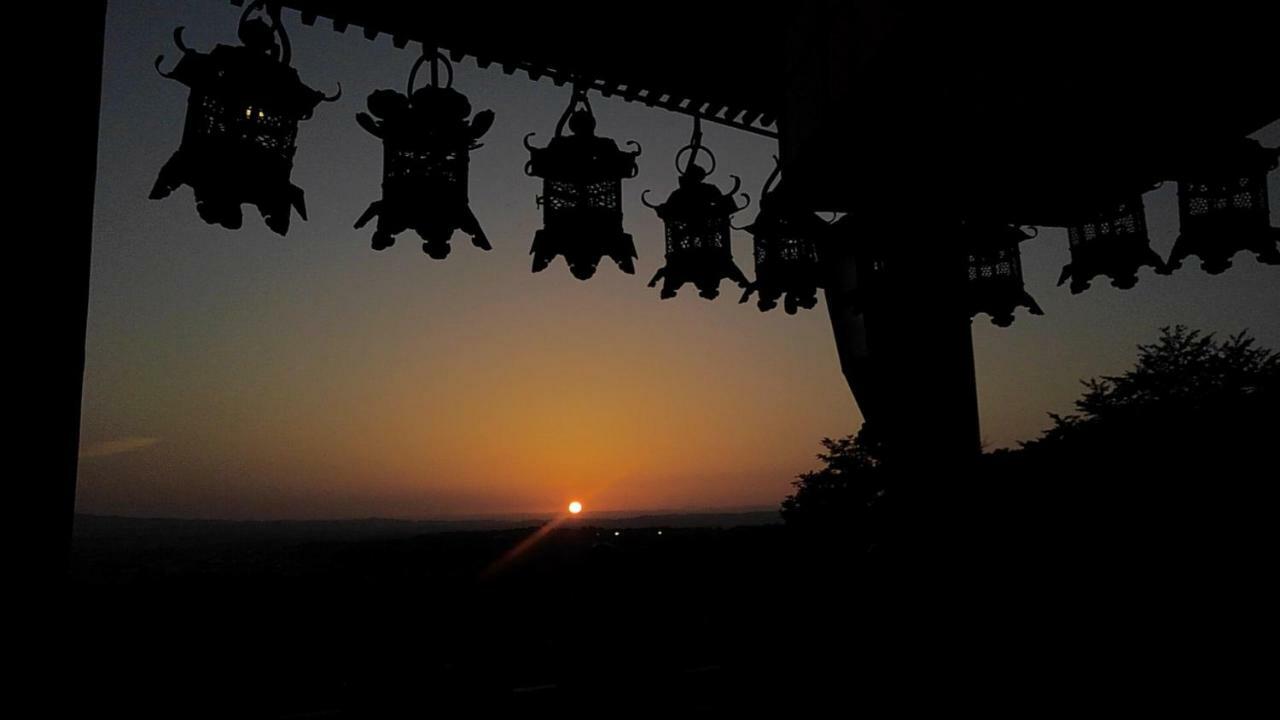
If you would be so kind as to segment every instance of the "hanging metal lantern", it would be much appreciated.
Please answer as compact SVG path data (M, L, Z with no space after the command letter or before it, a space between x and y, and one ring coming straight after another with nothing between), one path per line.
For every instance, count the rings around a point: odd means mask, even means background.
M355 223L357 230L377 216L372 248L380 251L392 246L398 234L412 228L423 240L423 251L434 259L444 259L450 252L449 242L456 229L470 235L474 246L487 251L493 249L468 204L469 152L482 146L476 141L488 131L495 117L490 109L471 115L471 106L464 94L452 89L453 71L446 57L434 50L423 54L411 68L406 94L387 89L374 91L367 99L368 113L357 114L358 124L383 142L383 162L382 199L373 202ZM426 61L431 60L431 84L414 90L417 73ZM447 81L441 86L439 69L442 62L447 72Z
M171 73L160 73L191 88L181 146L162 168L149 197L161 200L182 185L191 185L200 217L207 222L238 230L243 222L241 204L256 205L268 228L281 235L287 234L292 207L306 220L304 192L290 181L299 122L310 118L320 101L337 101L342 88L331 98L303 84L291 64L291 45L280 19L280 4L257 1L246 7L239 20L239 46L218 45L206 55L186 47L182 39L183 27L176 28L173 39L183 55ZM264 10L268 20L249 16L258 10ZM164 58L159 56L155 63L158 71Z
M1024 306L1032 315L1044 315L1043 311L1032 297L1025 291L1021 266L1019 243L1034 236L1013 225L969 222L962 225L962 234L968 250L968 290L970 318L981 312L991 315L993 324L1004 328L1012 325L1015 309Z
M635 177L638 172L637 159L641 148L633 140L627 144L636 147L634 152L621 151L613 139L595 136L596 123L584 87L575 87L569 105L557 124L554 137L544 149L529 145L530 132L523 140L531 156L525 167L526 175L543 178L543 194L536 199L544 213L544 227L537 231L531 248L533 273L542 271L558 256L563 256L573 275L582 280L592 278L601 259L607 255L626 273L635 274L633 259L637 257L632 237L622 229L621 180ZM572 134L565 137L563 133L566 124Z
M1061 287L1069 278L1071 293L1078 294L1089 288L1092 280L1101 274L1109 277L1113 286L1120 289L1130 289L1136 285L1141 267L1153 267L1158 273L1168 274L1164 261L1151 249L1142 196L1137 195L1129 200L1100 207L1082 218L1079 223L1068 227L1071 262L1064 267L1057 283Z
M733 261L730 237L730 217L747 206L750 197L743 194L747 201L739 208L733 199L741 184L741 179L733 175L734 186L725 194L705 179L716 169L715 155L701 145L701 119L696 116L692 142L676 154L676 168L679 174L678 186L662 205L652 205L642 193L642 203L655 210L664 223L666 247L665 266L657 271L648 286L653 287L662 279L661 299L673 298L685 283L694 283L702 297L712 299L718 296L721 280L729 278L745 289L749 281ZM705 153L712 162L709 170L695 163L699 152ZM690 154L685 166L681 170L680 159L686 151Z
M796 206L792 199L774 186L780 172L780 165L776 165L765 184L760 200L760 210L754 222L745 228L753 237L756 280L748 285L740 300L745 303L754 292L759 294L757 305L762 312L774 309L782 297L786 314L795 314L799 308L811 309L816 305L817 290L821 287L818 244L821 237L830 231L829 226L812 213Z
M1193 164L1179 180L1180 235L1176 241L1168 263L1171 270L1179 268L1184 260L1193 255L1200 258L1202 269L1211 274L1218 274L1230 267L1233 256L1242 251L1250 251L1264 264L1280 264L1280 229L1270 227L1266 174L1277 167L1280 149L1266 149L1254 140L1245 139L1229 148L1216 148L1212 154Z

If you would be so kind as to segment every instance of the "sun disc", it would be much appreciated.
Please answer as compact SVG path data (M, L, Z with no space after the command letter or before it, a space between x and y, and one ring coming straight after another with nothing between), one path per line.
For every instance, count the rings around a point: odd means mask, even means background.
M577 514L581 512L583 508L582 504L577 501L573 501L569 504L568 509L571 514Z

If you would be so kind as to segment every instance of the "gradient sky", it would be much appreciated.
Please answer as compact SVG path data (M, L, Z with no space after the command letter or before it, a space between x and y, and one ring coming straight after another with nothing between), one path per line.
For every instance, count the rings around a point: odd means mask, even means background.
M78 501L80 513L229 518L431 517L556 511L576 497L594 511L776 506L796 473L813 467L819 439L855 431L862 420L841 375L825 308L791 317L738 304L733 290L708 303L689 288L669 302L643 285L662 261L661 223L638 199L645 187L662 197L674 187L673 152L689 140L689 118L593 95L601 134L642 143L639 178L624 184L626 223L640 254L635 277L621 274L606 260L590 282L574 280L561 262L537 276L530 273L529 243L541 222L519 138L533 130L544 144L569 97L566 89L462 62L454 82L477 109L494 108L498 120L472 159L471 204L496 249L484 254L458 234L448 261L431 261L409 235L383 254L369 250L369 232L352 230L352 222L380 192L381 146L353 122L370 90L402 87L417 52L319 25L306 29L291 10L285 14L302 80L328 92L340 80L346 95L302 125L293 181L306 191L310 223L296 219L286 239L271 234L251 208L240 232L208 226L198 219L188 187L161 202L146 199L156 173L179 144L187 91L151 69L157 53L176 59L171 30L185 24L187 44L199 50L233 40L239 9L213 0L111 0L108 17ZM980 316L974 324L983 435L990 448L1035 437L1048 424L1047 411L1070 412L1081 378L1123 371L1160 326L1177 323L1222 333L1248 328L1267 346L1280 347L1280 271L1242 255L1228 274L1210 278L1191 263L1171 278L1144 272L1136 289L1122 293L1101 281L1081 297L1053 285L1068 256L1065 230L1046 229L1022 247L1027 285L1047 313L1000 330ZM709 124L704 140L720 157L719 181L738 173L754 198L772 165L772 141ZM1154 248L1166 256L1177 233L1174 183L1145 196ZM734 253L750 274L750 236L735 232ZM1280 173L1269 177L1275 224L1280 204ZM1280 145L1280 122L1256 135L1267 145Z

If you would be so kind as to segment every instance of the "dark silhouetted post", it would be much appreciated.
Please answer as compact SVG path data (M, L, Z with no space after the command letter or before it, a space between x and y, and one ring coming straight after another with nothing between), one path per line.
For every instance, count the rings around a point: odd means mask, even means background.
M981 449L974 360L967 296L967 255L960 243L952 242L943 226L933 227L918 218L912 227L914 243L903 242L901 227L894 224L897 216L869 217L856 210L836 225L823 257L828 271L826 297L842 369L866 422L876 425L887 455L903 474L899 492L913 509L903 520L902 532L920 541L943 511L947 487L962 478Z
M35 552L24 553L35 577L56 581L65 577L73 522L78 461L81 400L83 383L102 74L106 0L68 6L60 4L40 8L39 16L61 34L58 52L64 62L52 76L38 74L33 92L26 100L52 120L33 124L37 144L57 151L57 157L42 156L43 162L32 167L33 176L24 178L22 193L32 192L30 211L43 218L58 218L59 231L40 238L31 250L33 278L41 287L33 305L36 342L27 348L39 380L32 380L29 391L41 393L36 400L34 418L25 418L36 444L26 452L36 463L24 471L38 487L34 519L37 531Z

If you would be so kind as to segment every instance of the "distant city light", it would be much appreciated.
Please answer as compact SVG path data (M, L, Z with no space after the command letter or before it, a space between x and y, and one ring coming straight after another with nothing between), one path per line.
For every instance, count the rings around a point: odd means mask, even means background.
M614 536L618 536L620 535L620 531L615 531L614 534Z
M658 535L662 535L663 533L663 531L662 530L658 530L657 533Z
M582 504L578 501L571 501L568 506L568 511L572 514L577 514L581 512L583 508Z

